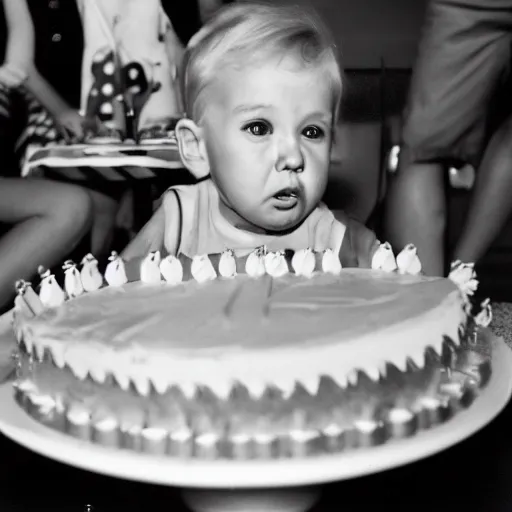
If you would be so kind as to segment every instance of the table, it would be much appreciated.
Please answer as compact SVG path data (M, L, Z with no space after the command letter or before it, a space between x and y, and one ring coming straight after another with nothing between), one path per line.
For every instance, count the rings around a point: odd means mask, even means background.
M353 510L368 510L376 504L391 506L395 512L415 510L415 511L462 510L469 512L504 512L512 509L512 437L510 433L512 418L512 407L509 406L492 424L468 440L436 456L398 469L348 482L326 486L322 501L313 512L340 511L336 501L342 497L344 503L353 505ZM141 511L151 507L151 512L170 511L182 512L186 510L181 504L176 490L103 477L64 466L38 456L2 439L1 447L4 460L0 470L3 484L0 493L0 511L5 512L39 512L43 510L70 512L84 510L85 503L93 503L95 512Z
M59 176L71 181L97 180L116 181L130 181L157 177L161 171L166 171L183 168L178 149L175 143L152 145L140 145L124 144L94 145L81 144L71 145L50 145L35 150L28 155L22 170L22 176L27 177L41 172Z
M488 426L469 439L435 456L403 467L375 475L326 486L322 500L312 512L342 512L337 502L342 498L347 511L366 511L379 504L396 512L428 512L450 510L469 512L509 512L512 508L512 403L505 410ZM0 511L5 512L39 512L46 510L69 512L83 512L86 504L93 504L93 512L138 512L143 510L185 512L177 490L104 477L65 466L39 456L20 447L0 436L0 448L3 459L0 469ZM512 304L502 304L495 307L495 330L506 334L506 340L512 345Z

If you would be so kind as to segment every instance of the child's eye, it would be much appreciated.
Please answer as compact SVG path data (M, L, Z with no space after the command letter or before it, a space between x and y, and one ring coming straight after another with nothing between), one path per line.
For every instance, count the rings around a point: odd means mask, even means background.
M255 121L257 122L252 122L244 126L243 130L250 133L252 135L259 137L267 135L271 132L271 127L268 123L261 121Z
M308 126L303 130L302 134L306 137L310 139L318 139L324 136L324 131L320 128L316 126Z

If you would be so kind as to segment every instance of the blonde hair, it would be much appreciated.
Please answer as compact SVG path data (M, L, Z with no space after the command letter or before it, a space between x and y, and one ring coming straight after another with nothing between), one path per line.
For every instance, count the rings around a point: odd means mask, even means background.
M181 75L182 95L186 115L196 121L200 120L206 109L205 90L226 67L239 69L292 54L301 66L324 66L329 73L332 82L333 100L333 119L337 117L341 98L342 86L342 72L338 60L336 47L328 30L313 11L295 6L279 6L262 3L234 4L221 9L190 41L185 53Z

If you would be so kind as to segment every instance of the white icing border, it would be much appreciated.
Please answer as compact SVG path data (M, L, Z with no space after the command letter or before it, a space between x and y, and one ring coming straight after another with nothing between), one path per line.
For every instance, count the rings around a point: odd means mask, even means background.
M23 341L29 351L34 349L41 358L47 349L59 368L69 366L77 378L84 379L89 376L100 383L111 374L122 389L128 389L131 382L141 395L147 395L153 386L160 394L175 384L192 397L198 385L209 386L219 397L227 397L235 382L242 382L256 398L261 395L269 383L276 385L286 395L291 395L298 380L310 393L316 394L321 376L330 375L342 388L357 379L357 370L365 372L372 380L379 380L389 362L404 372L409 358L420 368L424 366L426 349L431 347L440 355L445 335L458 344L460 326L466 324L468 316L464 290L458 291L454 285L454 290L435 308L422 314L420 322L414 317L379 331L380 342L375 344L375 335L367 333L342 344L323 343L320 338L317 345L303 347L295 351L278 347L261 351L256 348L246 349L243 353L228 351L215 359L208 354L182 356L178 353L152 352L136 344L122 352L114 350L101 343L92 341L85 345L70 345L44 336L34 339L29 320L35 308L18 308L14 317L14 330L18 339ZM267 253L266 248L258 248L246 259L246 270L249 275L257 276L270 270L271 262L284 269L286 264L283 253ZM216 278L217 274L208 255L194 257L190 266L193 277L200 282ZM112 253L105 278L114 287L126 282L124 263L117 253ZM419 263L414 246L410 245L400 255L408 265L398 265L405 274L409 265L415 274ZM339 274L343 269L330 250L322 253L322 266L324 271ZM373 260L388 260L392 255L389 244L381 244ZM153 263L157 273L161 268L160 254L151 253L142 264ZM311 360L322 361L322 365L312 365ZM425 334L425 325L431 326ZM397 265L386 265L391 269Z
M55 360L64 360L78 378L85 379L89 373L97 374L102 372L111 373L123 389L127 389L131 380L141 394L149 393L151 384L160 391L177 384L189 395L193 395L197 385L209 386L219 397L227 397L233 385L237 382L243 383L255 397L260 397L269 382L276 385L288 396L293 392L296 382L300 381L311 393L316 391L321 375L329 375L341 386L345 388L355 368L363 372L376 381L385 370L386 363L390 363L405 372L408 357L418 364L424 360L425 350L430 347L441 355L444 336L448 336L457 344L459 340L459 327L468 321L459 291L455 290L436 307L421 316L421 323L415 317L400 323L399 328L391 326L379 331L380 342L376 344L374 334L364 334L346 343L335 345L318 341L318 345L305 347L295 351L277 348L261 351L256 348L245 350L241 353L229 352L214 359L210 355L184 356L162 352L154 353L134 344L132 348L120 352L93 341L83 346L69 346L62 342L42 337L34 341L31 329L20 323L19 328L24 342L29 350L36 345L49 349ZM311 365L312 360L322 361L322 365ZM145 361L143 365L138 364L142 353ZM430 325L429 331L425 333L425 325Z

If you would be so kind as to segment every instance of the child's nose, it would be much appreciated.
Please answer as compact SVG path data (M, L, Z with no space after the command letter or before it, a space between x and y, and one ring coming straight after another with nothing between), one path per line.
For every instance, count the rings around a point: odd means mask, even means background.
M299 143L294 137L286 140L282 140L279 149L278 158L276 167L278 171L285 171L302 172L304 168L304 157Z

